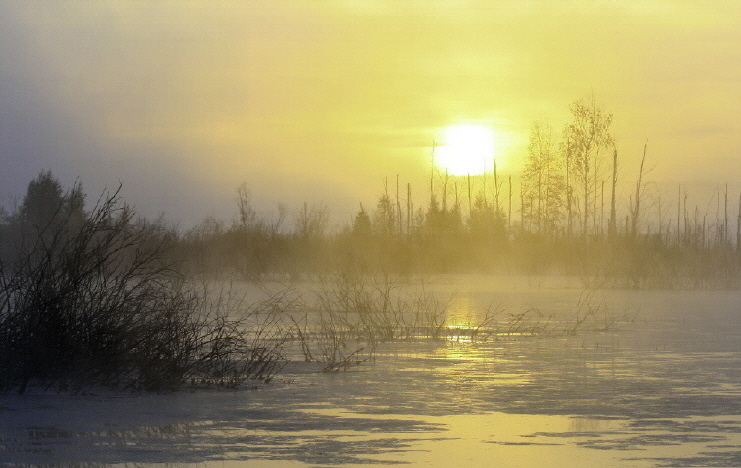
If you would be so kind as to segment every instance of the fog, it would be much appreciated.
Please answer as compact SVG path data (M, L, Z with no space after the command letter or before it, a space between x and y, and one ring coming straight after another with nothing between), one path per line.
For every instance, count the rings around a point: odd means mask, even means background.
M280 0L268 2L0 2L0 346L0 460L27 465L361 466L388 464L499 466L738 466L741 429L741 315L741 158L737 104L741 99L741 8L726 2L680 3L417 1Z
M695 5L666 2L636 5L565 3L476 2L424 5L377 2L245 2L214 5L204 2L121 5L110 1L88 5L6 1L2 3L0 69L0 158L0 199L6 207L23 196L26 183L42 170L51 169L68 187L79 177L94 195L123 181L125 197L149 218L165 212L172 221L188 228L210 215L229 218L236 188L246 181L266 211L281 202L297 207L304 202L329 204L333 218L344 223L361 203L371 203L389 176L412 184L415 195L426 201L431 147L447 126L466 121L485 122L511 142L496 156L501 174L517 176L522 171L532 121L549 121L557 132L569 121L569 104L592 92L614 116L614 136L623 161L621 181L634 180L645 140L650 142L654 178L669 185L735 183L729 175L738 172L739 135L734 103L740 99L738 8L725 2Z

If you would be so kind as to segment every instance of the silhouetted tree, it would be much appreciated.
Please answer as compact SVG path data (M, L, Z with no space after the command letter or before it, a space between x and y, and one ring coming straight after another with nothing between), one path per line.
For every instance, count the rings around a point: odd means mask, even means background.
M469 231L476 240L501 240L505 235L504 217L501 211L496 210L494 204L489 203L480 193L475 199L471 208L467 222Z
M51 223L54 218L60 215L65 203L65 196L60 182L52 175L51 171L42 171L36 178L29 182L27 190L18 213L18 218L21 223L36 229L42 229Z
M372 232L372 224L370 218L361 203L360 210L356 215L353 221L352 229L352 233L353 237L362 241L364 240L366 241L371 238Z
M329 211L327 206L323 204L314 204L310 206L305 202L298 214L296 221L296 233L300 239L307 240L317 240L322 238L326 232L329 220Z
M613 116L596 103L595 96L591 95L573 103L571 107L572 121L565 129L564 150L568 173L567 178L569 189L574 188L568 195L567 201L569 214L575 209L581 209L581 229L583 237L588 234L590 213L596 200L596 192L598 184L598 178L602 170L602 151L613 144L613 139L610 133L610 127ZM571 196L577 194L582 199L578 200Z
M237 189L237 199L239 219L239 228L247 228L252 230L257 229L261 229L261 221L256 210L253 205L252 200L252 195L248 186L245 182Z
M636 182L636 188L635 195L631 196L629 208L631 222L630 235L634 238L638 235L638 228L641 212L641 204L646 195L646 186L643 179L647 171L645 165L647 146L647 142L644 146L643 156L641 160L640 168L638 178Z
M10 225L7 230L4 250L8 250L9 246L13 251L21 248L20 244L38 240L46 240L63 226L64 231L71 234L81 227L86 217L84 210L84 203L85 195L79 182L74 185L72 189L65 191L59 181L52 175L51 171L41 171L37 177L29 182L26 193L21 204L15 213L9 217Z
M374 232L381 236L386 237L396 234L397 230L397 217L395 204L388 195L387 193L384 193L378 200L373 218L373 222Z
M523 217L538 234L552 235L556 232L562 220L565 194L565 184L563 168L563 162L558 156L550 127L546 124L535 123L532 129L528 149L528 153L523 174L523 204L524 210Z
M616 189L618 177L618 153L616 147L613 152L613 162L611 184L611 202L610 215L608 227L608 235L610 239L613 239L617 233L617 222L616 199Z

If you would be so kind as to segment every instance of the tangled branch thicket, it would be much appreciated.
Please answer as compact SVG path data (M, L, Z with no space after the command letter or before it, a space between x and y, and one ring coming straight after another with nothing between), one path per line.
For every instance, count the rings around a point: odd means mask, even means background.
M326 277L314 295L314 302L301 302L287 316L291 338L300 345L300 352L305 360L322 363L324 372L345 370L366 361L373 360L378 346L382 343L424 340L475 343L504 340L516 340L531 337L553 337L592 333L614 332L635 322L638 312L629 309L615 311L591 289L583 291L571 314L547 313L536 308L511 312L492 303L485 309L470 308L467 316L458 316L450 310L454 295L447 302L441 301L433 294L425 290L424 281L405 281L399 277L385 273L370 275L342 272Z
M234 314L239 303L222 294L215 299L208 292L186 281L165 259L166 241L153 233L153 226L134 222L134 212L122 204L117 191L101 198L91 212L79 217L60 208L44 225L21 226L16 257L0 265L0 390L24 392L31 385L70 391L79 391L92 385L152 391L174 390L188 383L236 385L247 379L269 380L281 366L282 360L280 341L267 329L246 327L247 321L256 311Z

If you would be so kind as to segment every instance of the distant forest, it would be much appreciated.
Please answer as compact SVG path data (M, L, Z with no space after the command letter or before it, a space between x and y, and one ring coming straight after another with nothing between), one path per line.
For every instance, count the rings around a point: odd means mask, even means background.
M678 186L675 201L667 202L651 192L646 150L628 194L617 194L619 157L610 131L612 116L591 97L575 101L570 107L571 119L561 133L554 132L547 123L533 124L520 185L514 186L511 176L455 177L434 170L430 178L429 201L420 207L413 205L410 186L388 181L373 207L362 206L347 225L330 231L327 206L305 204L293 213L281 206L274 214L263 215L253 205L249 186L237 189L236 219L230 223L210 218L184 233L167 226L165 220L154 221L138 218L123 201L111 212L148 236L149 242L163 246L171 264L184 274L255 280L271 277L296 278L339 271L359 273L382 271L403 274L453 273L544 274L578 275L588 287L695 289L699 288L734 289L741 287L741 198L737 214L732 212L727 188L718 188L716 212L711 214L687 207L687 194ZM29 183L27 192L17 209L0 211L0 260L7 266L23 246L82 224L90 212L85 209L86 196L80 183L67 189L47 170ZM628 208L618 212L618 199Z

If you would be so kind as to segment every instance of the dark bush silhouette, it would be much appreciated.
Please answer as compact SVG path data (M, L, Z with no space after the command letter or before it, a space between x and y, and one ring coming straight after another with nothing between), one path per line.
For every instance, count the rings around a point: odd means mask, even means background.
M235 385L249 378L269 380L281 363L280 342L268 339L261 330L249 330L243 325L248 316L230 318L234 311L223 295L216 298L186 282L167 262L164 243L151 233L153 226L134 222L134 212L121 203L117 192L101 198L93 209L81 219L69 210L56 210L46 224L23 230L15 258L0 266L0 389L23 392L31 385L76 392L92 385L153 391L173 390L189 382Z

